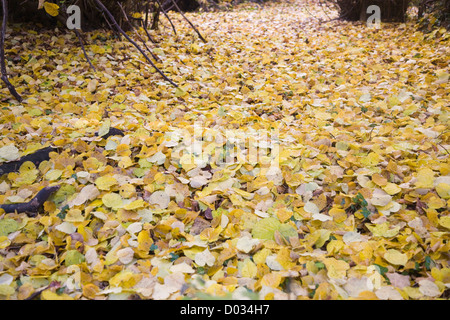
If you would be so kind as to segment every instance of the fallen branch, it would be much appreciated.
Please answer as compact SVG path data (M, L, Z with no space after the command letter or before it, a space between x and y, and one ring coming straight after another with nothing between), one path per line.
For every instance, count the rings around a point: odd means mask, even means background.
M53 193L61 187L58 185L55 186L51 186L45 187L38 192L35 197L28 202L22 203L8 204L4 204L0 205L0 208L4 210L6 214L7 213L13 213L15 212L20 213L25 212L29 216L35 216L38 212L39 209L50 196Z
M118 32L124 36L127 40L135 46L158 73L167 81L175 87L178 88L178 85L168 78L151 60L139 46L139 45L126 34L116 21L113 16L100 0L94 0L104 13L106 13L112 24Z
M1 78L10 92L20 103L23 99L17 92L14 86L10 82L8 78L7 73L5 59L5 38L6 28L8 17L8 13L7 0L2 0L3 19L0 40L0 60Z
M7 173L14 172L18 171L23 163L27 161L34 163L37 167L41 161L50 160L49 153L55 150L55 149L51 147L47 147L38 150L32 154L31 154L24 156L17 160L8 162L5 163L0 166L0 176Z
M101 136L103 139L107 139L108 137L116 135L123 136L124 136L124 134L122 130L115 128L111 127L107 133L105 135ZM96 131L95 136L98 136L98 132L97 133Z

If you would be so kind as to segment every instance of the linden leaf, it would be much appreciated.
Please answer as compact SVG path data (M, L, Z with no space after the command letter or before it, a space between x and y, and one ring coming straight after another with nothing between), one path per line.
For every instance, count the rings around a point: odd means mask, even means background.
M86 186L77 194L77 196L69 202L69 206L78 206L84 204L86 201L95 199L100 193L96 186L91 184L90 184Z
M396 236L400 230L400 227L389 228L389 224L390 223L386 222L384 223L373 225L369 224L365 224L368 229L372 232L373 236L377 237L381 237L390 238Z
M305 211L310 213L314 215L315 214L319 214L320 211L318 207L315 203L309 201L305 203L304 209Z
M54 3L44 2L43 6L46 12L50 15L56 17L59 13L59 7L58 5Z
M215 258L208 249L206 249L196 254L194 260L196 264L202 267L206 265L211 266L213 266L215 261Z
M11 233L18 230L19 228L19 224L16 220L7 218L8 219L4 219L0 220L0 236L6 236Z
M285 223L279 226L278 230L281 235L282 236L287 240L289 240L290 237L298 237L298 235L297 231L291 224Z
M390 195L394 195L402 191L402 189L400 187L393 183L387 183L387 184L382 187L382 188L386 193Z
M13 145L7 145L5 146L0 148L0 161L12 161L16 160L20 157L19 150Z
M84 255L77 250L69 250L66 252L65 259L65 266L76 265L81 263L85 261L85 259Z
M98 132L98 136L100 137L105 135L109 132L111 124L111 120L108 118L104 120L101 125Z
M373 192L372 194L372 198L370 200L373 206L384 206L391 202L392 198L392 196L388 194L384 191L380 189L376 188Z
M145 203L143 199L140 199L136 200L131 202L131 203L124 205L124 207L123 208L127 210L133 210L141 208L145 206Z
M252 233L253 237L258 239L273 240L275 231L277 231L281 225L281 223L278 219L271 217L267 217L269 218L264 218L258 221L253 228Z
M102 201L103 203L106 207L111 208L114 210L118 210L117 209L122 207L123 205L123 200L121 196L119 194L115 193L108 193L104 195L103 194Z
M60 295L54 292L49 289L48 289L41 292L40 297L43 300L74 300L74 298L67 294L63 293Z
M381 159L380 155L374 152L371 152L370 154L360 160L363 165L369 167L378 165Z
M149 203L152 204L156 205L160 208L162 209L166 209L169 205L170 201L170 197L168 196L166 192L162 191L157 191L153 193L152 194L149 199Z
M75 232L76 232L77 229L72 223L68 222L62 222L62 223L56 226L55 229L62 232L67 234L71 234Z
M433 187L434 179L434 171L428 168L422 168L424 169L420 169L417 173L417 180L415 184L417 188L431 188Z
M253 247L257 245L260 241L256 239L253 239L248 235L241 238L239 238L236 244L236 248L241 251L245 253L249 253L253 248Z
M256 277L257 273L257 266L252 261L250 258L246 258L248 259L245 259L240 268L240 272L242 276L243 277L252 278Z
M422 279L424 280L419 281L419 291L424 295L430 297L437 297L441 295L441 291L437 285L433 282L427 279Z
M117 251L117 254L116 254L119 260L122 264L126 264L130 263L133 259L134 255L134 253L133 249L128 247L129 248L124 248Z
M175 97L182 97L186 95L188 93L182 89L178 87L177 89L176 87L175 94L174 93Z
M439 224L444 227L448 229L450 229L450 216L443 216L439 218Z
M45 179L51 181L52 181L56 180L60 178L63 172L62 170L56 169L52 169L54 170L49 170L45 175Z
M330 278L334 278L338 279L343 278L347 275L347 270L351 268L347 262L342 260L338 260L334 258L325 258L323 261L324 265L325 265L327 270L327 274Z
M444 183L440 183L435 187L436 191L440 197L447 200L448 199L450 199L450 184Z
M403 265L403 266L407 263L408 259L407 255L402 253L397 250L393 249L389 249L383 256L385 260L394 265Z

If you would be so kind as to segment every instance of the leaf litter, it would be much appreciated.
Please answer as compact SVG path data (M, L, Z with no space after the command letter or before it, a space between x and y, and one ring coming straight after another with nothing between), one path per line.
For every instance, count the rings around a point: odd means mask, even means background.
M448 74L449 36L445 31L425 36L409 24L385 24L375 30L356 23L334 22L320 24L310 14L323 14L319 7L304 8L304 1L267 4L260 10L246 4L230 11L187 14L208 40L201 44L181 17L175 14L173 20L184 31L174 36L168 28L152 34L163 39L154 52L165 58L156 65L183 86L174 89L158 79L126 42L108 41L98 32L89 33L88 55L100 71L92 72L80 53L73 36L56 31L38 34L15 28L11 50L22 62L10 68L21 77L12 78L28 98L21 104L2 99L0 159L4 164L51 145L59 150L38 164L28 162L1 177L0 202L6 204L30 201L43 187L60 186L34 217L23 213L3 213L0 222L0 297L7 299L126 299L136 297L147 299L171 299L212 297L274 299L420 299L448 298L450 282L449 251L450 151ZM241 148L241 140L264 151L253 158L239 152L224 162L217 161ZM32 41L38 45L25 48L20 44ZM275 156L279 166L269 166ZM269 139L258 139L262 131Z

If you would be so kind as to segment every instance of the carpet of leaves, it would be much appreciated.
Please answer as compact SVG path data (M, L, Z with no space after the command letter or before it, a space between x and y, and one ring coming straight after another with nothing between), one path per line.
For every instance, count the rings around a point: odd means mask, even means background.
M367 28L364 23L324 22L329 14L303 0L264 5L242 5L231 11L186 14L208 40L204 45L181 16L171 13L178 31L176 36L165 19L160 31L151 33L160 42L149 45L161 60L156 65L181 87L176 89L161 79L131 44L99 31L85 33L87 52L97 70L90 69L74 34L55 30L40 32L14 25L8 32L8 66L12 81L26 100L21 104L11 99L5 87L0 88L0 161L13 160L47 146L57 147L50 160L36 166L26 162L19 171L0 177L0 203L28 202L43 186L61 185L35 218L23 213L0 214L0 299L202 299L218 297L238 299L448 299L450 281L450 255L449 76L450 36L443 28L424 35L411 24L384 24L378 29ZM248 138L257 131L277 132L279 167L270 167L263 160L240 159L217 165L218 150L238 143L236 139L220 143L212 138L231 132L255 145L259 142ZM194 122L202 122L202 160L189 151ZM124 131L124 136L101 137L111 126ZM272 157L275 151L270 144L264 148Z

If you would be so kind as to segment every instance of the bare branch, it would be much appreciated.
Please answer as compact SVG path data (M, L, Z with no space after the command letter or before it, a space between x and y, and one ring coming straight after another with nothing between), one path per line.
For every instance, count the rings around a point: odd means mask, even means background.
M179 7L175 0L171 0L173 4L176 8L177 10L182 16L190 25L198 35L203 42L206 43L208 43L207 42L201 34L197 29L187 18L183 13L181 9Z
M168 78L151 60L139 46L136 42L129 37L118 24L111 13L109 11L100 0L94 0L101 9L108 17L112 24L116 29L119 32L130 42L135 46L158 73L167 81L175 87L178 87L178 85Z

